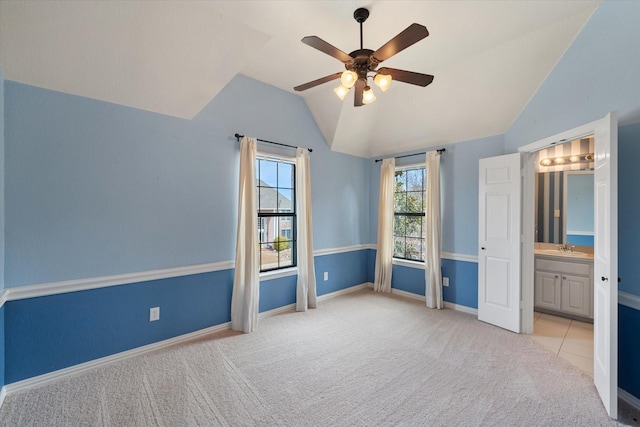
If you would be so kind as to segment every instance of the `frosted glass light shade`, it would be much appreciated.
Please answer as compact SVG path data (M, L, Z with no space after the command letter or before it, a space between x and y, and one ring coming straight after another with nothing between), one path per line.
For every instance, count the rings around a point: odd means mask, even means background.
M375 95L372 90L368 85L364 89L363 94L363 98L362 100L363 104L368 104L373 103L376 99Z
M341 80L341 85L348 89L349 89L354 85L358 78L358 74L352 71L347 70L342 73L340 80Z
M391 75L376 74L375 79L374 77L374 82L383 92L387 90L389 87L391 83L392 79Z
M349 91L349 89L341 85L334 89L335 94L343 101L346 95Z

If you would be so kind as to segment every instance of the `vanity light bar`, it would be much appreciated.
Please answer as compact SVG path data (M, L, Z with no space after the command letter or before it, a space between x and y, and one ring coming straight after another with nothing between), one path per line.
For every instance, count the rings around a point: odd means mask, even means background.
M540 163L541 166L555 166L567 164L571 164L587 162L593 162L594 158L594 153L586 153L588 154L573 155L556 157L552 158L546 158L541 160Z

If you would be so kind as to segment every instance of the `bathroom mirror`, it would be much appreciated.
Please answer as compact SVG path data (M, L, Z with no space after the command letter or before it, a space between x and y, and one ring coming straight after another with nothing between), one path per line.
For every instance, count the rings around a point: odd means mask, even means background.
M574 245L593 246L594 226L594 189L593 170L575 170L571 171L562 171L537 173L535 187L535 242L562 244L568 242Z

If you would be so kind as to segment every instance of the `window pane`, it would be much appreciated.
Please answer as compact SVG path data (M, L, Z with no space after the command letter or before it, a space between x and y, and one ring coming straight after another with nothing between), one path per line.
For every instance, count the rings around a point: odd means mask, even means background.
M292 248L291 246L287 249L282 250L278 253L279 259L279 265L278 265L280 268L289 267L293 265L292 253Z
M278 198L277 193L275 189L267 186L268 187L258 187L258 211L261 213L269 213L276 212L277 208Z
M290 188L290 189L294 188L294 165L287 163L278 163L278 187L282 189L283 188Z
M402 213L406 212L407 200L407 193L405 192L396 192L394 195L394 212Z
M413 213L420 213L424 212L423 207L423 196L424 196L422 192L407 192L406 205L406 212Z
M294 212L293 199L293 190L289 189L279 189L277 196L278 212Z
M407 191L422 191L423 187L423 169L413 169L406 171L407 179Z
M404 237L406 233L406 216L396 215L394 218L394 236L400 236Z
M405 258L405 238L403 237L395 237L394 240L394 257L403 258Z
M424 217L420 216L420 217L411 216L406 218L406 237L412 237L423 238L422 234Z
M422 254L422 239L416 238L406 238L406 258L414 260L422 260L421 256Z
M259 180L265 184L259 184L262 185L267 184L265 185L272 187L277 187L277 171L278 163L273 161L260 159L259 162Z
M395 184L396 191L406 191L406 175L405 171L397 171L395 172L395 176L396 186Z

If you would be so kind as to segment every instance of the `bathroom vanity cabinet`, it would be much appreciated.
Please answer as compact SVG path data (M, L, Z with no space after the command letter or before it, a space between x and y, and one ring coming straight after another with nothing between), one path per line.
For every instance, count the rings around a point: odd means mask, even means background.
M535 307L548 311L586 318L593 319L593 258L576 256L572 254L562 255L535 255L535 297L534 301Z

